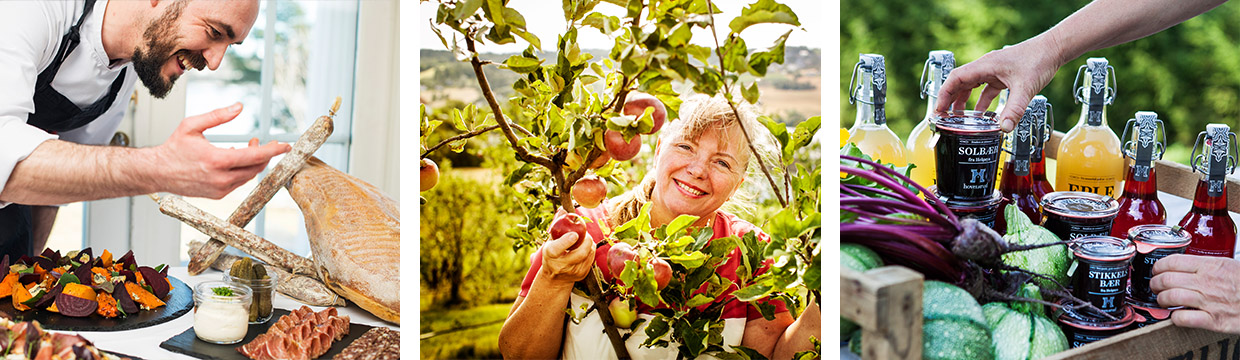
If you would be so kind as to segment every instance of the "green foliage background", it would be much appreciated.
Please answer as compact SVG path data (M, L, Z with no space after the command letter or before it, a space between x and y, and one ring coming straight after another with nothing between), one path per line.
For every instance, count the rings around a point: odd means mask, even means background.
M1165 159L1186 163L1195 137L1209 123L1225 123L1235 127L1240 106L1240 4L1225 3L1211 11L1154 35L1125 44L1089 53L1066 64L1042 92L1054 107L1055 130L1066 131L1076 124L1081 106L1073 103L1071 89L1077 69L1089 57L1106 57L1115 68L1118 85L1116 101L1108 109L1108 122L1117 135L1122 133L1124 123L1138 111L1155 111L1166 124L1169 149ZM929 50L951 50L960 66L1002 46L1021 42L1050 28L1089 1L882 0L878 1L845 0L841 4L841 126L850 128L855 118L855 106L848 104L849 77L860 53L877 53L885 56L888 76L887 112L890 127L904 139L924 114L927 102L918 97L918 80Z

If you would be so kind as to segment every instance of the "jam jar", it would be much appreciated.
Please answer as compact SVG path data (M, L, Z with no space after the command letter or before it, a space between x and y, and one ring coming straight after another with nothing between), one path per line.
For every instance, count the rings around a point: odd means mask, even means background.
M1131 287L1131 298L1146 303L1157 304L1157 297L1150 288L1150 280L1153 275L1152 270L1156 261L1173 254L1183 254L1192 239L1188 232L1178 228L1166 225L1151 224L1134 226L1128 232L1128 239L1135 245L1136 253L1132 262Z
M1128 240L1105 236L1086 236L1074 240L1071 245L1076 264L1072 268L1072 295L1090 303L1101 310L1118 317L1126 311L1126 290L1130 274L1130 263L1136 251L1135 246Z
M1059 191L1048 194L1042 200L1042 226L1054 233L1062 240L1072 240L1083 236L1100 235L1109 235L1114 219L1118 212L1118 202L1106 196L1085 192Z
M994 230L1001 235L1005 234L1006 223L1001 210L1003 205L1007 203L999 190L994 190L991 197L983 200L965 200L947 197L938 192L937 186L931 186L928 190L934 196L927 196L926 200L932 205L939 201L943 201L946 207L959 218L971 217Z
M953 111L938 114L935 120L935 130L939 137L935 147L936 165L936 184L939 188L942 196L958 201L987 201L993 198L1003 135L993 112L971 111Z
M1116 320L1091 316L1065 306L1056 311L1058 324L1069 342L1071 348L1083 346L1112 337L1135 327L1135 323L1142 319L1129 307L1123 307L1124 311L1116 316ZM1068 300L1060 300L1059 305L1066 305Z

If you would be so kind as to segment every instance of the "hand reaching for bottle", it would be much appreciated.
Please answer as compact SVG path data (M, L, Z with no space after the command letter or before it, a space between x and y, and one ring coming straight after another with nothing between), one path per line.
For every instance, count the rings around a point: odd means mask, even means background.
M1157 294L1160 307L1184 306L1188 309L1175 310L1170 318L1176 326L1200 328L1221 332L1240 334L1240 261L1228 258L1185 255L1171 255L1156 262L1153 268L1154 277L1150 281L1151 289Z
M985 85L975 109L985 110L1003 89L1010 89L1005 107L998 116L1001 128L1005 132L1012 131L1024 112L1027 105L1038 92L1048 84L1062 63L1055 55L1057 51L1035 38L1017 45L1000 50L991 51L975 61L966 64L952 71L940 90L935 111L963 110L974 88Z

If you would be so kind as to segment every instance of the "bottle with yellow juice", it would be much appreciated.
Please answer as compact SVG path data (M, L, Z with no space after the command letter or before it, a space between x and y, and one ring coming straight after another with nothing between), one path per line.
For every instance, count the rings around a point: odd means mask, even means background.
M1058 148L1055 189L1059 191L1079 191L1090 192L1115 198L1125 175L1125 165L1121 152L1121 144L1119 138L1107 125L1106 106L1112 103L1116 92L1115 87L1114 70L1105 58L1089 58L1087 64L1078 68L1078 78L1084 73L1084 86L1076 88L1074 83L1074 98L1083 105L1078 123L1065 135Z
M936 184L936 169L935 146L937 139L937 134L934 130L935 108L938 93L955 64L954 55L951 51L943 50L936 50L930 52L923 69L921 82L922 86L920 94L923 99L927 99L926 113L921 122L917 124L910 134L906 143L906 147L909 163L915 165L910 174L913 181L925 187Z
M886 124L885 105L887 88L884 59L882 55L874 54L861 54L850 81L850 102L857 105L856 121L849 130L850 135L848 142L857 146L861 151L875 160L893 167L905 167L907 163L902 142Z

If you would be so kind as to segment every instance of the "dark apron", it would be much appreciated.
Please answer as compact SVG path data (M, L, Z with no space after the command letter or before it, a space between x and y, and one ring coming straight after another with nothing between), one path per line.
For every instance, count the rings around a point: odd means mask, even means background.
M52 87L51 83L65 59L80 44L80 27L93 8L95 0L85 0L84 10L79 19L62 38L59 49L51 64L39 74L36 81L34 94L35 112L30 114L27 123L49 133L59 133L79 128L96 119L109 109L123 85L127 69L123 70L113 82L107 95L85 108L80 108ZM33 221L29 205L12 204L0 209L0 255L7 255L14 260L23 255L33 255Z

